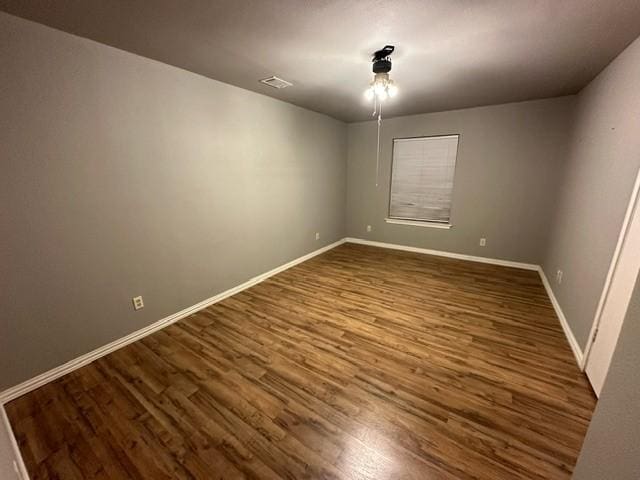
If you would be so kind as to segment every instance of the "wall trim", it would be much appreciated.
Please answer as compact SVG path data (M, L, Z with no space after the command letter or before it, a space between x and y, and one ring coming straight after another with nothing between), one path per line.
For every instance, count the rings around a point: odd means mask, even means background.
M64 375L90 363L95 360L178 321L192 314L244 290L296 265L332 249L346 242L384 248L445 257L522 269L537 271L540 277L580 368L584 369L583 354L547 279L542 268L538 265L429 249L348 237L339 240L250 279L243 283L164 318L150 325L105 345L8 389L0 393L0 406Z
M585 369L595 340L595 334L600 325L605 304L608 298L614 276L622 250L634 213L639 201L640 195L640 170L639 168L626 211L613 255L610 264L605 281L597 307L587 341L584 353L584 364L582 368Z
M325 246L252 278L247 281L164 318L134 332L94 350L10 388L0 392L0 406L81 367L116 350L153 333L207 307L259 283L283 271L345 243L344 238Z
M29 475L25 465L11 425L3 405L0 405L0 414L2 417L3 428L5 429L10 440L14 459L14 467L19 478L25 480L29 480Z
M475 256L451 252L415 247L361 239L359 238L347 237L345 242L373 246L377 247L418 253L445 257L503 266L538 271L539 265L485 257Z
M538 267L538 271L546 291L562 327L569 344L573 352L577 363L581 371L584 371L584 355L571 329L559 303L556 298L542 267Z

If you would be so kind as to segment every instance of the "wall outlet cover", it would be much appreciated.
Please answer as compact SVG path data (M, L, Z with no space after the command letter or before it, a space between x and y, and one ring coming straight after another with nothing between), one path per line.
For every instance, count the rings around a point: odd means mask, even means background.
M139 310L143 308L144 306L144 304L142 296L139 296L132 298L133 306L134 306L134 310Z

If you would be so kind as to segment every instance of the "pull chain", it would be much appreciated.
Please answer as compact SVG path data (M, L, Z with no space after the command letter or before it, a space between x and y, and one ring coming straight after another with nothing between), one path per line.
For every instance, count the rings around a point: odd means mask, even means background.
M379 179L380 157L380 141L382 121L382 103L380 103L378 107L377 130L377 141L376 164L376 176L375 185L377 189L379 183Z

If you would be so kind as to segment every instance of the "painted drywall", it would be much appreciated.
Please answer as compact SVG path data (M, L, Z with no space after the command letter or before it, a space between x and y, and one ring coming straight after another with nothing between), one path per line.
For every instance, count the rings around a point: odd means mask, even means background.
M560 195L553 210L555 214L548 247L543 260L543 267L548 278L553 279L558 269L563 271L562 284L552 283L554 293L580 346L584 350L620 231L640 162L640 90L637 83L640 78L640 38L625 50L591 83L579 94L562 177Z
M0 14L0 239L0 303L2 312L0 342L0 389L11 386L345 236L346 128L344 123L295 106L5 14ZM131 297L143 295L146 308L134 313Z
M382 121L379 187L375 186L377 130L375 121L349 124L347 212L347 231L349 236L385 242L522 262L539 264L542 258L559 179L575 96L395 118ZM461 134L455 173L451 220L452 228L448 230L387 223L393 138L437 135ZM481 236L487 239L486 247L478 246ZM365 231L368 224L372 226L372 232Z
M573 480L600 480L604 479L627 480L637 480L640 476L640 376L637 369L640 363L640 282L637 281L605 384L590 424L574 473Z

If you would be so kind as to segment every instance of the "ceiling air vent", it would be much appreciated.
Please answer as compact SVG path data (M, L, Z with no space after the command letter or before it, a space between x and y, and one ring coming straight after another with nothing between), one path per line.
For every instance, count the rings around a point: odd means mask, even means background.
M274 76L268 78L262 79L259 81L262 83L278 89L280 89L288 87L293 85L293 84L278 77Z

